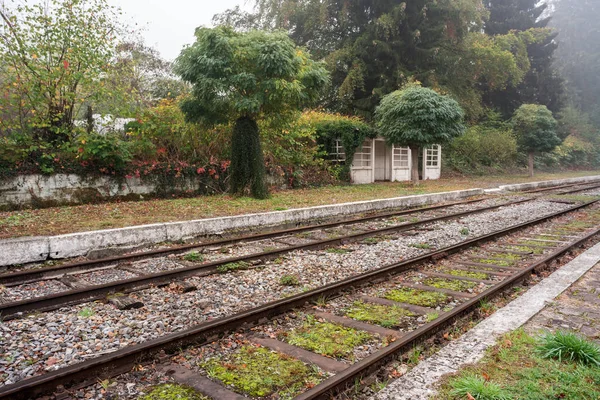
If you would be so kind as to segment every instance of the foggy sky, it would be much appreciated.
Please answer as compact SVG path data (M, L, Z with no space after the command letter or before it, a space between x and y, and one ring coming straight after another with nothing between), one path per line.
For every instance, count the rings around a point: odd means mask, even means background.
M253 3L246 0L107 0L110 4L120 7L124 13L123 20L134 28L144 28L142 35L145 39L146 44L158 49L164 59L171 60L178 56L183 46L194 41L193 35L195 28L202 25L210 26L213 15L224 11L237 5L250 10Z

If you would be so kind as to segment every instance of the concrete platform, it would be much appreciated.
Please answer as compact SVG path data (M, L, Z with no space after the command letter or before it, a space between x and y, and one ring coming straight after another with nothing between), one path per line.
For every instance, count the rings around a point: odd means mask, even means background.
M487 348L495 345L498 338L502 335L523 326L533 334L541 329L569 329L576 330L594 340L600 338L600 244L597 244L561 268L506 306L495 313L457 340L452 342L434 355L420 363L410 371L392 383L372 398L374 400L425 400L436 394L436 384L443 375L456 372L465 365L475 363L482 359Z
M600 180L599 176L592 176L500 186L494 189L483 190L478 188L456 191L339 204L272 212L167 223L161 223L87 232L80 232L56 236L28 237L0 240L0 266L43 261L49 259L61 259L87 255L91 252L96 252L107 249L128 249L165 242L174 242L192 239L197 237L239 230L278 226L286 224L302 223L344 215L355 214L405 207L412 207L443 202L456 201L485 193L496 194L502 191L524 190L573 183L586 183Z

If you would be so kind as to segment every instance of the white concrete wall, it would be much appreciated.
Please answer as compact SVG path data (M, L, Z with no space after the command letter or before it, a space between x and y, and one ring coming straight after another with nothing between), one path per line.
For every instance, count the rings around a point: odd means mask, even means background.
M320 219L326 219L341 215L362 213L401 207L411 207L445 201L453 201L482 194L483 189L470 189L468 190L367 201L322 206L256 214L147 225L124 228L75 233L48 237L28 237L4 240L0 240L0 266L74 257L85 255L91 251L112 248L127 248L170 241L175 242L201 236L236 230L246 230L257 227L277 226L290 223L311 222Z
M108 198L133 194L144 195L156 192L156 185L144 182L139 178L134 177L126 178L121 181L108 177L85 178L72 174L57 174L48 176L44 175L21 175L9 180L0 181L0 206L24 206L38 202L54 202L58 204L79 203L85 198L96 196L100 198ZM197 189L197 183L191 180L183 183L179 189L184 191Z
M351 167L351 182L354 184L368 184L374 182L374 173L372 167Z

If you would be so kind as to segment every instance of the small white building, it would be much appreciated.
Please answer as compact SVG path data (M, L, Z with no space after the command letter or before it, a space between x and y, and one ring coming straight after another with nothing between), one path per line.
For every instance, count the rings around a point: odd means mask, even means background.
M362 145L356 150L350 172L352 184L366 184L378 181L411 181L411 153L409 147L388 146L383 138L378 137L374 139L366 139ZM423 149L420 174L422 180L433 179L439 179L441 175L441 146L434 145ZM339 139L335 144L333 156L340 160L345 159L343 148Z

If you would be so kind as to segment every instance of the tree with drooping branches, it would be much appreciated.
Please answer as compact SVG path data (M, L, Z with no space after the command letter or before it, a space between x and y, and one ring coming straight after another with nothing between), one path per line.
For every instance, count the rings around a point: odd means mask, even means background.
M287 119L296 111L317 101L320 92L328 83L328 75L323 65L314 61L282 32L251 31L243 34L226 27L210 28L197 28L195 43L183 50L175 62L175 72L192 85L192 96L180 105L188 121L210 125L234 122L231 152L231 192L241 196L249 191L255 198L266 198L268 194L264 177L265 169L257 121L264 119Z
M414 184L419 184L419 166L418 161L420 152L424 147L437 144L443 144L460 135L464 132L465 128L463 124L464 112L456 101L449 97L440 94L431 89L412 84L404 89L393 92L383 98L375 113L379 133L391 144L410 147L412 164L411 173L411 179Z

